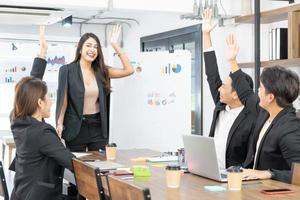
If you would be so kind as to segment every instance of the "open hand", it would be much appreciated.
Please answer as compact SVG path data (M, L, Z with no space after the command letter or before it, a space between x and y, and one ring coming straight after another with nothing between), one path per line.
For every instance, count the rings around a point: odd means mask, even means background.
M116 44L118 41L120 34L120 33L122 29L121 25L117 24L119 25L115 25L109 35L110 40L109 38L109 40L111 44Z
M228 48L227 53L227 57L228 61L235 61L236 59L236 57L239 51L239 46L238 46L236 38L234 34L232 32L231 35L230 33L226 39L227 46Z
M212 10L210 9L205 9L202 16L203 21L202 24L202 30L204 34L207 33L209 33L216 27L217 23L212 24Z

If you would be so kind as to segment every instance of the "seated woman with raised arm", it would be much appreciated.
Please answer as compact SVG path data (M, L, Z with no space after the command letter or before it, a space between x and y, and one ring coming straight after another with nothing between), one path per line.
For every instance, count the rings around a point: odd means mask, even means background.
M74 156L70 151L65 148L57 134L55 128L45 122L43 118L48 118L50 114L51 101L47 89L46 83L41 80L45 71L46 63L44 59L47 48L47 44L44 35L44 28L40 27L40 44L41 52L39 57L35 58L31 74L32 76L22 78L17 84L15 90L14 106L11 115L11 128L16 146L16 157L11 167L15 170L14 188L11 196L11 200L53 200L62 199L62 181L64 168L72 169L72 159Z

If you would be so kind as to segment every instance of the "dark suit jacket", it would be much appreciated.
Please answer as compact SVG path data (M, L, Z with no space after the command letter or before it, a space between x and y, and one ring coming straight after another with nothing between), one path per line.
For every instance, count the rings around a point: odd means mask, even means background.
M83 113L84 95L85 91L82 74L79 62L77 62L62 66L59 71L58 88L57 96L56 115L56 123L60 114L63 103L64 96L66 91L68 102L67 107L64 118L64 123L63 138L68 141L70 141L76 137L79 133L82 121ZM108 125L106 100L106 96L104 90L102 82L102 74L98 68L95 75L99 91L99 102L101 121L102 133L105 138L108 138Z
M291 166L292 162L300 162L300 123L298 118L296 117L295 110L292 106L290 106L283 109L273 120L261 141L257 154L255 169L261 170L265 170L269 169L273 171L274 175L273 179L290 183L291 181ZM251 110L257 117L257 121L249 147L249 151L246 159L244 163L244 168L251 168L253 167L257 141L261 130L266 121L269 117L269 113L259 106L259 100L258 95L254 94L245 80L244 75L241 70L240 70L230 75L238 93L239 97L245 106Z
M35 200L39 199L44 200L53 200L60 199L62 192L62 180L64 168L72 169L72 158L75 156L64 147L56 133L56 130L50 125L43 121L41 122L29 116L15 119L12 123L11 128L16 146L16 156L11 167L15 170L14 189L12 193L12 200ZM36 58L33 65L31 75L36 77L42 79L45 69L46 63L44 59Z
M226 144L226 168L235 165L242 165L242 164L246 158L248 147L248 142L253 130L256 120L254 115L245 107L238 116L235 120L229 132ZM219 94L218 89L222 84L222 82L218 71L218 67L216 58L214 50L209 52L205 52L204 55L205 64L207 79L214 102L216 106L214 110L212 122L209 135L210 137L214 137L215 129L218 118L221 111L224 110L226 105L220 102L220 98Z

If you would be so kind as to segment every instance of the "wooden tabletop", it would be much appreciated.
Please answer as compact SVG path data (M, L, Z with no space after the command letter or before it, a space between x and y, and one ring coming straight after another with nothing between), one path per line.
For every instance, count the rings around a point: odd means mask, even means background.
M195 175L190 173L186 173L182 176L180 188L178 189L170 189L166 187L165 174L165 169L161 164L157 164L134 162L130 159L141 157L158 156L162 154L159 152L146 149L133 149L129 150L118 150L116 162L124 165L130 167L134 165L148 165L151 171L151 177L147 178L135 178L123 181L140 186L149 188L153 200L167 199L168 200L197 200L201 199L214 200L224 199L237 200L241 199L245 200L278 199L283 199L290 200L295 199L300 200L300 187L272 180L250 181L243 182L242 189L241 191L229 191L227 190L223 192L210 192L205 190L203 186L214 186L212 185L221 186L227 189L227 183L221 183ZM266 195L259 192L264 189L276 189L278 188L289 188L293 190L294 194L276 195ZM82 157L85 159L105 159L97 152L93 152L93 155Z

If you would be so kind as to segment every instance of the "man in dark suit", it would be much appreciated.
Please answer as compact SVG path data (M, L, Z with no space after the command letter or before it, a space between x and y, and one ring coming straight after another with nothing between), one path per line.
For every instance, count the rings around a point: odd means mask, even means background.
M300 124L299 120L296 116L293 106L293 101L299 96L299 78L297 74L289 70L279 66L269 67L264 69L260 77L260 85L258 95L254 94L253 91L245 79L245 74L239 68L236 61L236 56L238 52L237 42L234 36L230 35L227 40L229 56L229 60L231 67L231 73L232 82L242 103L257 117L257 120L251 140L247 157L244 163L244 168L254 168L244 170L244 176L250 179L254 178L263 179L267 179L271 178L277 180L289 183L291 182L291 166L293 162L300 162Z
M211 10L205 10L203 18L203 23L202 27L203 33L205 69L209 86L215 105L211 127L209 136L215 138L216 150L218 159L219 167L224 169L234 165L238 165L241 166L245 159L247 154L249 136L251 135L255 122L255 117L241 102L232 84L231 78L229 77L222 83L218 70L218 67L215 53L212 47L210 33L216 25L212 25L211 14ZM247 81L253 88L253 82L250 76L246 75Z

